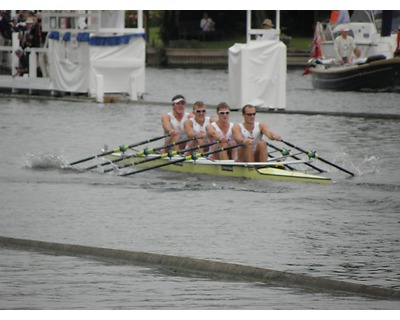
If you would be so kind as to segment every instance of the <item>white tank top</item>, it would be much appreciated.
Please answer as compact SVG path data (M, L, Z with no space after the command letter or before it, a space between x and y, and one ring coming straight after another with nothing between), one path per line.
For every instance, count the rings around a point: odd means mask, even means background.
M250 132L246 129L242 123L239 124L241 131L242 137L246 139L246 138L250 138L254 139L252 144L254 148L255 147L262 137L262 134L260 130L259 123L260 122L255 122L254 124L254 128L252 132Z
M172 129L180 132L179 134L180 138L184 138L186 136L184 132L184 121L188 119L189 113L187 112L186 111L181 121L178 121L175 117L172 111L167 114L170 116L171 122L171 127Z
M233 124L231 121L227 132L226 135L220 128L217 124L216 122L211 123L211 124L219 134L228 139L232 139L232 130Z
M190 119L193 125L193 130L196 134L200 132L206 133L206 127L209 123L210 125L210 117L205 117L205 121L204 121L203 125L200 125L200 124L196 122L195 118L192 118Z

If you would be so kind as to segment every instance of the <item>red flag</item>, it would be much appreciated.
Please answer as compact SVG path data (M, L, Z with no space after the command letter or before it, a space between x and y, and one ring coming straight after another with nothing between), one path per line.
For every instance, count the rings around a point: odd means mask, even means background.
M316 27L312 44L312 47L310 57L316 59L316 58L320 58L322 57L321 44L321 39L320 30L321 26L318 22L316 26ZM306 75L312 72L308 69L310 69L311 65L309 63L305 69L302 74L302 76Z
M312 44L311 57L314 58L318 58L322 57L321 44L321 38L319 30L319 25L317 25L316 28Z

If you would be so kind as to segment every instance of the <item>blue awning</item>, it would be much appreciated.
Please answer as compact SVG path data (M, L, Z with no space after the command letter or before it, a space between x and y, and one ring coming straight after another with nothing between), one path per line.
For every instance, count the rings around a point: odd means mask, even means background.
M58 41L60 37L60 33L57 31L51 31L49 35L49 39L57 40Z
M86 32L82 32L77 34L77 41L80 42L89 42L90 38L90 33Z
M119 45L128 44L132 37L141 37L145 38L145 33L131 34L127 35L115 36L90 36L90 33L86 32L82 32L77 34L77 38L76 38L78 42L89 42L89 45L96 46L115 46ZM49 39L60 41L60 36L61 36L59 31L51 31L49 35ZM71 41L71 32L67 32L62 35L62 41Z
M62 40L65 41L71 41L71 32L67 32L63 35Z
M134 37L141 37L145 38L145 34L143 33L139 33L141 34L135 34L116 36L105 37L95 36L91 37L89 41L89 45L96 46L115 46L124 44L128 44L131 38Z

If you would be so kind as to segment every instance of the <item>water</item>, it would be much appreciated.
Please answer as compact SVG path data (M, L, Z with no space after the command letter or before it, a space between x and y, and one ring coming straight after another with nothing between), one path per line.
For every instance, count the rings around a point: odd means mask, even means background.
M184 256L242 264L400 290L400 246L398 237L400 202L398 198L400 183L398 158L400 142L398 120L375 118L264 114L257 114L258 120L267 122L272 130L280 134L289 141L306 149L316 149L321 156L357 174L355 179L323 163L317 162L337 183L330 185L322 185L273 181L254 181L203 176L179 175L161 171L149 171L126 178L91 172L81 173L63 168L67 163L98 153L105 144L113 148L122 144L129 144L160 135L160 115L171 108L156 102L167 102L177 93L183 93L191 102L199 99L214 105L223 100L228 101L228 74L224 71L147 69L145 100L155 104L101 104L46 100L21 100L2 97L0 111L0 147L2 151L0 169L0 236ZM82 258L47 255L34 252L0 248L0 273L7 275L0 278L0 309L400 309L399 302L352 296L311 292L299 289L266 286L261 284L172 275L153 267L120 265ZM395 94L322 93L311 89L310 81L297 70L288 73L288 109L395 114L400 114ZM232 113L231 120L241 121L239 113Z

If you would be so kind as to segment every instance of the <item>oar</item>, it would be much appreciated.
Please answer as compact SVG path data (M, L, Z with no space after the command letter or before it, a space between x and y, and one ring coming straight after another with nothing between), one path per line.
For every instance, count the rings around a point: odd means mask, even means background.
M127 176L154 169L169 165L178 163L183 162L187 160L196 160L201 157L205 157L211 154L229 150L235 148L242 146L244 146L244 144L238 144L240 145L229 146L224 148L220 148L215 150L201 153L200 154L194 153L176 160L169 161L165 163L162 163L151 167L147 167L139 170L133 171L123 174L119 175L122 176Z
M284 166L289 169L293 171L294 170L295 170L294 168L289 165L285 164ZM271 161L275 160L275 157L270 153L268 153L268 157L272 159Z
M82 170L89 170L94 169L98 167L108 165L122 161L133 157L147 155L163 149L168 148L185 143L192 140L196 140L197 139L196 135L195 137L186 139L181 141L175 142L170 143L170 144L159 147L153 148L146 148L136 154L130 155L124 157L120 157L112 161L106 161L100 164L95 165L88 167ZM114 170L112 169L109 170L104 172L108 172Z
M104 152L100 154L86 158L70 163L71 166L94 159L98 157L100 157L114 153L119 152L124 152L127 150L135 147L141 145L155 141L168 137L171 134L167 134L162 136L161 136L142 141L142 142L135 143L127 146L123 145L110 151Z
M168 152L163 153L150 158L146 158L138 161L124 164L123 165L118 167L118 169L122 169L127 167L131 167L139 164L148 162L160 159L163 159L168 157L171 158L174 156L187 152L207 147L211 146L215 144L219 143L219 141L214 141L216 142L211 142L206 144L198 145L193 147L180 150L168 150ZM114 170L114 168L104 170L104 173L109 172ZM131 156L124 158L126 159L131 158L136 156L138 155L131 155Z
M170 150L167 152L160 155L158 155L154 157L144 159L139 161L126 164L119 167L118 168L118 169L122 169L130 166L134 166L140 164L152 161L169 157L171 158L176 155L184 154L184 153L200 149L214 145L218 143L220 143L220 141L213 141L215 142L206 143L208 144L198 145L193 147L180 150L173 150L175 151ZM113 167L112 169L108 169L104 171L106 173L114 170Z
M287 145L296 149L306 154L311 158L315 158L338 169L352 176L355 176L355 174L333 163L318 156L315 151L307 151L297 146L296 146L289 142L282 139L280 140Z
M282 154L283 155L289 156L297 160L301 160L301 158L300 158L295 155L290 155L290 151L289 151L286 149L280 148L273 145L267 142L267 145L278 151L280 151ZM326 171L324 170L319 168L309 163L304 163L308 166L320 172L321 173Z

